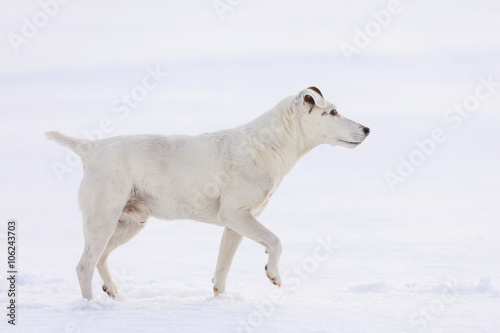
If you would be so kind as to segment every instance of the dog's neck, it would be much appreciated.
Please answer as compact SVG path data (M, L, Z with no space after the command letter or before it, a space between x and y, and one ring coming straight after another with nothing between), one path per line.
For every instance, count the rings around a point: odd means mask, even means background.
M246 135L247 144L265 160L271 160L267 164L280 167L278 171L284 175L289 172L302 157L319 144L309 140L302 130L301 117L298 110L294 110L292 97L288 97L282 101L275 107L251 122L241 127Z

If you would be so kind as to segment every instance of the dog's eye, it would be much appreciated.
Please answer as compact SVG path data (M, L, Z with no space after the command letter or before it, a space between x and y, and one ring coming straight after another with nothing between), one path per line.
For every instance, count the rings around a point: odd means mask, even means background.
M336 116L337 115L337 111L334 109L332 109L330 113L332 116Z

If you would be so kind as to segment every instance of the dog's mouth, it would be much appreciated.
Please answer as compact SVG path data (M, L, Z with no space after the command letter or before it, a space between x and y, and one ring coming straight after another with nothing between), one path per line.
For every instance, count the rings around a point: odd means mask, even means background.
M360 142L353 142L344 140L340 140L338 141L342 142L346 144L353 145L358 145L362 143L362 141Z

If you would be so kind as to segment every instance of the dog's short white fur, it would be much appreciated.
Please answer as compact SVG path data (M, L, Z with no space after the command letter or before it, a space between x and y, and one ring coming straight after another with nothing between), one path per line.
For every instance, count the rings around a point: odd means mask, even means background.
M369 129L339 115L334 104L324 98L318 88L310 87L284 99L273 108L250 123L234 128L196 136L180 135L128 135L93 141L77 139L53 131L45 133L47 137L79 154L84 162L84 175L79 191L79 202L83 217L85 248L76 269L83 298L93 300L92 277L96 266L104 282L103 289L112 298L118 293L106 261L112 251L132 238L144 227L150 216L162 219L189 219L219 225L225 227L221 242L213 282L214 294L225 293L228 274L234 255L244 236L263 245L268 253L267 276L274 284L280 286L279 261L282 248L279 238L256 219L263 210L284 177L302 156L321 143L352 148L357 146L369 135Z

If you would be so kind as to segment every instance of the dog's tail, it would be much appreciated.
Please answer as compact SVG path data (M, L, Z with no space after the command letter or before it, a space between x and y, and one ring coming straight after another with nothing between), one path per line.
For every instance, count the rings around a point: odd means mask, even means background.
M68 148L73 151L81 157L83 157L90 152L94 144L89 140L75 138L68 136L56 131L49 131L45 133L46 138Z

